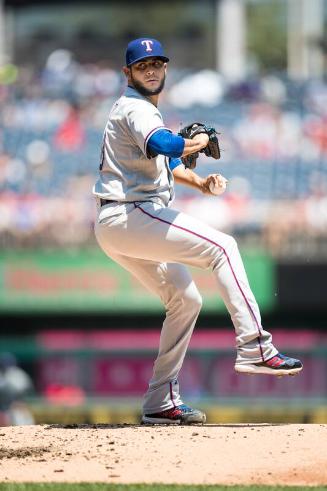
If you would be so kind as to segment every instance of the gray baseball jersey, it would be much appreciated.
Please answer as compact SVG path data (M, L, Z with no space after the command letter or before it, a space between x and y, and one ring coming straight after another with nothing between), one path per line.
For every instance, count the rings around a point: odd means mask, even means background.
M169 158L163 155L152 158L147 154L147 143L151 136L159 129L166 129L160 111L147 99L131 87L127 87L126 91L113 106L104 132L100 168L100 176L94 187L94 194L104 199L121 202L150 201L167 206L172 200L174 196L172 172L169 167Z

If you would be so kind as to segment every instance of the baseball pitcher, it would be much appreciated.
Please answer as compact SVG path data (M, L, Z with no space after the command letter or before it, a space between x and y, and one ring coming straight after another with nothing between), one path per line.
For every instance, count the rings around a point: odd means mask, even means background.
M133 275L149 290L159 296L166 309L166 317L162 327L158 355L154 363L153 374L144 398L142 422L146 424L182 424L205 423L205 414L184 404L179 390L178 377L201 306L201 296L187 269L187 265L209 269L216 279L217 292L222 298L229 312L235 329L237 350L235 368L239 373L278 375L294 375L303 369L300 361L281 354L273 344L271 334L263 329L258 306L249 285L237 244L234 238L212 228L198 220L171 207L174 196L174 180L210 194L220 194L226 186L226 180L219 174L201 178L193 171L199 151L212 158L220 158L219 144L216 131L202 123L193 123L176 134L166 127L158 107L159 96L163 89L169 60L157 40L150 38L140 38L129 43L126 52L126 64L123 68L127 81L126 91L113 105L104 131L98 180L93 188L99 210L94 230L98 243L105 253Z

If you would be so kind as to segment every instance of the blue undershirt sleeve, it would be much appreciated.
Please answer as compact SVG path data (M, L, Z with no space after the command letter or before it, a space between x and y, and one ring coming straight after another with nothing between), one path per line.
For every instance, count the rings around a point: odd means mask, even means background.
M172 133L166 129L159 129L149 138L147 145L147 150L150 156L156 156L159 154L167 156L172 158L176 158L181 156L183 152L185 143L184 139L180 136Z
M169 161L169 166L171 171L172 171L177 167L182 164L182 160L179 158L170 158Z

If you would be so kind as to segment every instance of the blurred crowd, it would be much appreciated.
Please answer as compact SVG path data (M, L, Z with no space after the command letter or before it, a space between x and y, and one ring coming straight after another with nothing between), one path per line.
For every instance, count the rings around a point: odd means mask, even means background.
M319 249L327 234L327 84L321 81L294 82L281 75L268 75L230 85L216 72L209 70L195 72L173 68L169 72L160 107L168 127L174 131L193 121L203 121L215 126L221 135L222 158L220 162L199 158L197 170L202 175L219 171L229 179L229 190L219 199L203 197L178 186L176 207L207 217L212 225L237 234L244 240L259 239L277 255L293 249L293 242ZM95 210L91 190L97 171L102 132L112 103L124 91L125 81L122 73L112 68L109 62L89 65L79 65L69 51L57 50L51 54L43 67L6 65L0 69L0 242L2 247L78 247L93 244L92 226Z

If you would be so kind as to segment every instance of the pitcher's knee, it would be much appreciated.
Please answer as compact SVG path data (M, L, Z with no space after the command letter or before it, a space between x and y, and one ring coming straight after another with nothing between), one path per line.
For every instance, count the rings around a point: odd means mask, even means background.
M212 260L209 266L210 266L213 271L220 266L226 261L233 256L238 249L238 245L236 240L232 236L227 234L223 234L223 239L220 243L221 245L216 247L213 251Z
M174 293L165 304L167 310L171 312L175 311L186 311L195 315L196 315L200 312L202 305L202 298L196 287L194 283L192 283L184 290L176 289Z
M238 245L236 239L230 235L227 235L226 248L226 250L232 250L238 247Z
M188 310L191 310L199 313L202 307L202 297L197 289L193 283L186 291L183 297L183 302Z

